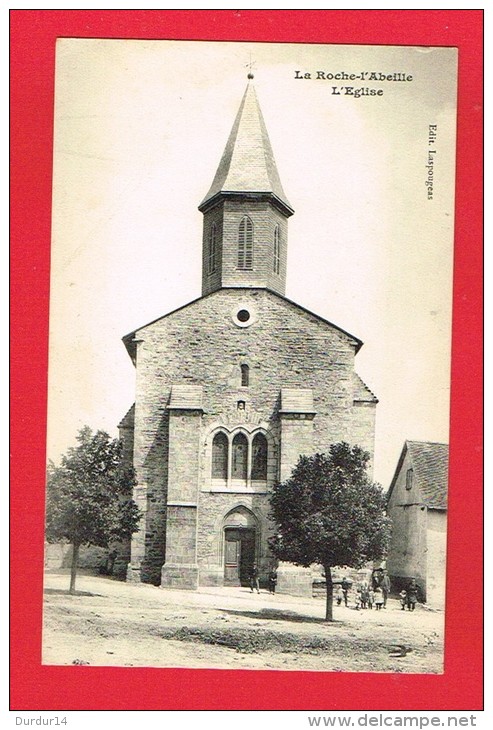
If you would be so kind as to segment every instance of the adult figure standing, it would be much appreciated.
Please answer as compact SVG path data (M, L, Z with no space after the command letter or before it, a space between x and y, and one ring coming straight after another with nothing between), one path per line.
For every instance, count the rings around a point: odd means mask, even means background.
M383 604L383 608L386 608L387 600L390 593L391 588L391 584L390 579L386 570L384 570L382 575L381 584L380 584L383 592L383 596L384 600Z
M253 563L250 574L250 584L251 592L254 592L254 588L260 594L259 585L259 573L257 563Z
M348 603L348 592L350 588L350 583L345 576L342 580L341 585L342 590L343 594L343 598L345 606L347 607Z
M371 579L372 583L373 591L377 588L381 587L381 583L383 575L383 572L381 568L373 570Z

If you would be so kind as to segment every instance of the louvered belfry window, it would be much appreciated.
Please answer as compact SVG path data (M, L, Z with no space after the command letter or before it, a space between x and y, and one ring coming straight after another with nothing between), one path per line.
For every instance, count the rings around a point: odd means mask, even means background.
M211 274L215 272L216 268L216 224L213 222L209 232L208 251L208 273Z
M274 263L273 267L274 273L279 274L280 272L280 232L279 225L276 225L274 231Z
M238 269L251 270L253 267L253 225L251 220L246 216L240 221L238 241Z

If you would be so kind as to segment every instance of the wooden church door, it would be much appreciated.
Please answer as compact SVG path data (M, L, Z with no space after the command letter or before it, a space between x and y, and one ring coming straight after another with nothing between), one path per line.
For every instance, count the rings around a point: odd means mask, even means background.
M239 537L239 531L236 529L225 529L225 564L224 581L225 585L239 585L239 571L241 544Z
M255 560L255 530L249 529L225 528L225 547L224 554L225 558L224 567L224 584L232 586L249 585L250 571Z
M242 586L246 586L250 585L250 578L251 570L255 561L255 530L251 529L243 529L241 532L241 541L240 560L239 573L240 583Z

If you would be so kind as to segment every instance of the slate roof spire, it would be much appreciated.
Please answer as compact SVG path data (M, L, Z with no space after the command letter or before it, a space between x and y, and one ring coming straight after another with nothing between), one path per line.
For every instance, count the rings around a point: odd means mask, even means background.
M247 87L212 184L207 194L199 206L199 210L204 211L221 196L244 194L260 194L270 196L274 204L281 208L285 216L290 216L294 212L283 190L265 123L262 115L253 83L253 75L250 69Z

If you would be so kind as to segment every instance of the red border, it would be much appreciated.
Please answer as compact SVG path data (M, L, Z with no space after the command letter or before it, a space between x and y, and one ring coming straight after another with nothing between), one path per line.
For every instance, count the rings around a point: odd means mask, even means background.
M482 166L482 10L431 10L207 11L11 10L11 162L12 384L11 599L11 710L150 709L413 710L475 710L482 709L482 590L472 589L467 609L458 599L456 586L467 568L468 586L482 586ZM459 46L459 105L453 347L448 575L449 583L444 676L259 672L205 670L174 670L135 668L41 667L40 624L41 620L50 228L55 39L60 36L122 38L216 40Z

